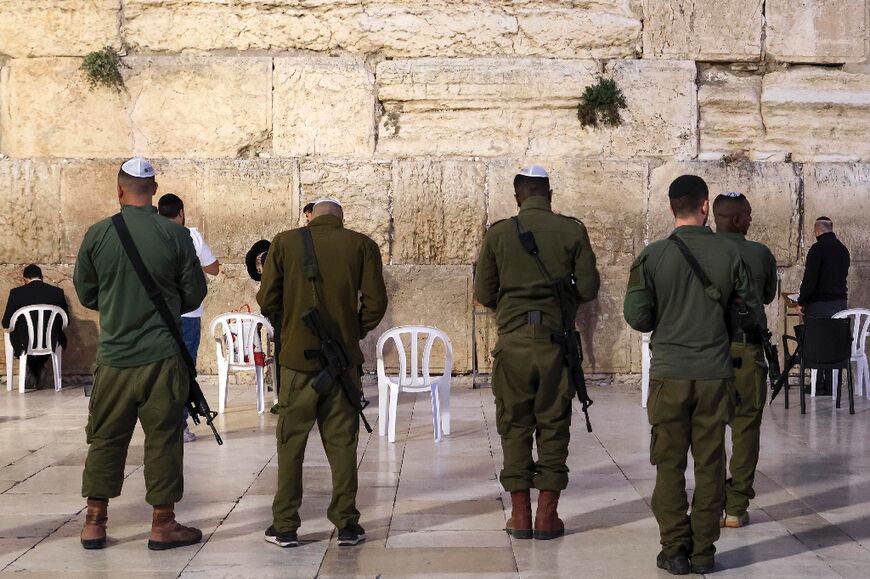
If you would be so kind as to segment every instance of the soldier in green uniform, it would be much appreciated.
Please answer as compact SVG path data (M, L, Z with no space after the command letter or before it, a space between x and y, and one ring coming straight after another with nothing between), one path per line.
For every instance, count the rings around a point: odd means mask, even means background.
M328 519L339 529L339 545L356 545L365 539L364 529L359 525L360 514L356 507L359 416L337 383L323 396L312 388L321 367L320 361L305 357L305 350L316 350L321 346L315 335L304 325L301 315L316 305L347 349L353 379L359 388L363 356L358 342L379 324L386 311L387 299L379 246L369 237L343 227L343 209L337 200L328 198L316 201L309 227L319 271L316 283L308 280L304 271L306 254L302 228L282 232L275 237L267 254L257 299L265 315L281 314L281 349L279 360L281 374L276 435L278 451L278 484L273 503L273 522L265 534L265 540L283 547L299 546L297 530L301 523L298 511L303 498L302 471L304 454L310 431L317 423L332 473L332 499L327 512Z
M746 314L740 317L744 328L754 325L761 307L737 248L729 239L715 235L706 225L709 209L708 189L702 178L689 175L678 177L669 187L670 206L675 218L674 237L649 244L632 265L624 306L624 318L633 329L651 333L652 358L648 414L651 425L650 462L658 468L651 505L660 529L662 549L656 565L672 574L703 573L714 570L715 541L719 538L724 488L724 431L735 410L734 373L725 315L731 297L737 296L744 302ZM695 489L690 516L685 486L685 472L690 448L695 463ZM696 274L689 260L693 258L701 271ZM684 254L679 243L683 243L691 257Z
M512 513L505 530L517 539L552 539L565 533L557 512L559 498L568 481L567 459L574 392L569 380L560 345L551 338L562 327L561 313L552 291L536 261L521 245L516 219L494 223L486 233L477 264L474 291L476 299L483 305L496 311L499 337L495 348L492 378L496 407L497 430L501 437L504 459L500 480L504 488L511 493ZM574 284L567 296L573 321L579 304L596 298L600 284L595 255L591 247L585 226L578 220L553 213L551 209L552 193L547 172L542 167L532 166L522 170L514 179L515 198L519 209L518 219L522 228L535 236L541 259L553 279L573 276ZM532 526L530 492L532 488L540 490L535 520ZM537 443L537 461L533 456L533 443Z
M738 399L734 417L730 424L732 440L732 454L729 465L730 477L725 484L725 513L721 522L722 526L736 528L748 524L749 518L747 511L750 499L756 497L753 485L759 455L761 419L766 399L767 373L761 332L767 329L767 321L762 309L758 327L746 332L740 330L732 307L732 322L731 351L735 364L735 387ZM771 303L776 295L776 260L768 247L760 243L747 240L746 235L752 221L752 208L747 198L739 193L725 193L714 200L713 209L717 233L733 241L749 270L753 287L765 304Z
M75 289L83 306L100 312L100 331L86 433L89 448L83 475L82 493L87 499L87 516L80 543L89 550L105 547L108 500L120 495L129 443L138 418L144 432L144 468L147 502L154 507L149 549L166 549L200 542L202 534L198 529L182 526L174 520L174 504L183 498L183 461L182 417L188 394L188 374L177 345L149 297L126 254L110 219L100 220L85 233L73 273ZM187 229L159 215L151 200L158 189L152 165L144 159L135 158L124 163L118 175L118 194L122 215L145 264L175 317L197 308L207 294L206 282Z

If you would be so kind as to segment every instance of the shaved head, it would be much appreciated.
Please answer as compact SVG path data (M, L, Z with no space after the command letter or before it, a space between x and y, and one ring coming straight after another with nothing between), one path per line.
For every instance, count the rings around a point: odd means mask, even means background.
M122 206L127 205L134 205L139 206L150 205L153 197L157 190L158 186L154 177L134 177L121 170L118 172L118 181L117 185L119 202Z
M326 201L315 204L313 208L311 218L312 220L322 215L332 215L343 219L343 212L342 207L335 203Z
M823 216L817 218L815 222L815 235L818 236L827 233L833 232L833 222L829 217Z

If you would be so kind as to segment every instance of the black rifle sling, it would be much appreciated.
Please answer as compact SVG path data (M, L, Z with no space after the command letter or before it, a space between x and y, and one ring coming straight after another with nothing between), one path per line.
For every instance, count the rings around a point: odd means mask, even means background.
M673 233L667 238L675 244L682 254L685 260L697 278L701 283L705 290L709 288L715 288L700 264L692 253L690 249L680 237Z

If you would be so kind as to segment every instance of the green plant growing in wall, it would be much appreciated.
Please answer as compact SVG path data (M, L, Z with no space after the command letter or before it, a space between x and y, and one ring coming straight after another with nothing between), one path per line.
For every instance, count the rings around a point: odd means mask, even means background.
M621 124L620 109L626 108L626 101L623 93L614 80L609 78L601 78L594 84L586 87L580 102L577 115L582 125L596 127L602 124L609 126L617 126Z
M101 86L112 88L119 91L124 87L124 82L120 70L121 66L125 66L117 52L112 48L107 46L100 50L89 53L84 57L80 68L85 74L91 89Z

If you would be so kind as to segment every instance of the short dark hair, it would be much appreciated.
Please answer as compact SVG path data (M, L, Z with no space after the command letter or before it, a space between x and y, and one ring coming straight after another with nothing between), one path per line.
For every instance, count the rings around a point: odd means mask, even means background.
M674 180L669 187L669 197L671 209L676 217L686 217L697 212L705 200L709 199L709 191L706 182L700 177L693 175L683 175Z
M26 279L43 279L42 271L40 267L34 264L29 264L24 268L23 273L23 277Z
M820 229L825 232L829 232L833 231L833 222L829 217L825 216L819 216L814 222L819 225Z
M311 203L306 204L303 208L303 213L309 213L313 212L315 205L312 201Z
M535 177L530 177L523 175L516 175L513 181L515 193L518 197L525 198L532 196L547 196L550 191L550 185L549 178Z
M157 188L157 183L155 177L135 177L128 174L120 169L118 175L118 184L126 191L137 196L149 196L154 194Z
M184 208L184 204L180 197L172 193L168 193L160 197L158 204L158 213L161 215L171 219L177 217Z

